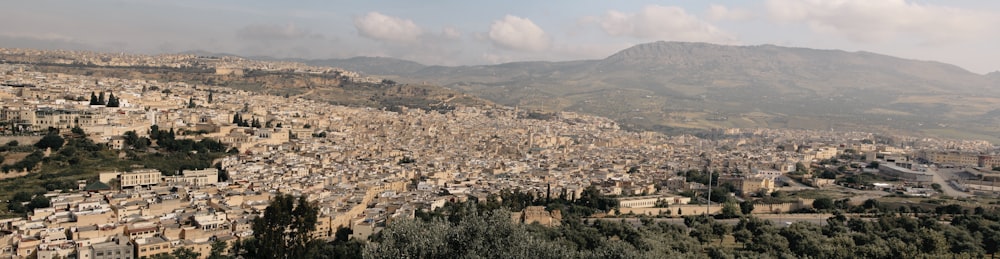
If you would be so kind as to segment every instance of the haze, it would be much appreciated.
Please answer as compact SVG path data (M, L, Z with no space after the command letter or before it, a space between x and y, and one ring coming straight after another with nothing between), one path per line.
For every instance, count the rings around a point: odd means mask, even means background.
M0 9L5 25L0 28L0 46L12 47L91 50L153 54L198 51L284 58L343 58L357 56L376 56L400 58L433 65L493 64L512 61L598 59L635 44L663 40L738 45L772 44L786 46L875 52L907 58L940 61L957 65L976 73L1000 70L1000 52L995 51L1000 42L1000 2L989 1L821 0L719 1L508 1L487 3L476 1L324 1L139 1L105 0L66 1L7 1Z

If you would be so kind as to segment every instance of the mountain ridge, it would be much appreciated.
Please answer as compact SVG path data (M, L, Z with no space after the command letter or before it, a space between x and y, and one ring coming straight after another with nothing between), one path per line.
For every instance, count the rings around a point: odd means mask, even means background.
M410 61L387 58L358 58L350 60L306 61L312 65L333 65L402 82L437 84L488 99L501 104L539 110L584 112L615 119L627 127L643 130L674 130L737 127L878 129L915 131L938 135L981 136L996 136L1000 131L989 123L1000 123L991 106L1000 102L1000 73L980 75L951 64L902 58L871 52L785 47L773 45L732 46L703 43L661 41L635 45L601 59L568 61L529 61L488 65L454 66L429 66Z

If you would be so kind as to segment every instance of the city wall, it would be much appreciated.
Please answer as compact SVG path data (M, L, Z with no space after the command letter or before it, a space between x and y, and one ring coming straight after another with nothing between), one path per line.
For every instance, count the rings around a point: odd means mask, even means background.
M21 145L32 145L38 142L43 136L0 136L0 145L4 145L12 141L17 141Z
M685 205L671 205L667 208L619 208L618 211L622 215L630 214L655 216L659 215L672 216L685 216L690 215L713 214L721 213L723 204L714 204L709 207L705 205L687 204ZM811 207L813 200L809 199L805 199L795 202L771 204L754 204L753 214L762 214L785 213Z

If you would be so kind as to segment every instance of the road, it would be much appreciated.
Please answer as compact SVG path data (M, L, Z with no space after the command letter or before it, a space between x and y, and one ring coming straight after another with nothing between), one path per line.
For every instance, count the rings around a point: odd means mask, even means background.
M789 225L790 222L808 222L820 225L824 225L829 217L832 217L832 214L824 213L819 213L815 214L755 214L752 216L762 219L769 220L776 226L783 227ZM607 220L618 221L623 220L637 226L641 225L640 218L591 218L588 220ZM678 225L684 225L684 218L652 218L656 222L665 222ZM721 219L716 221L734 225L739 224L739 219Z
M954 178L954 172L955 174L957 169L938 169L933 172L933 182L939 184L944 194L953 197L968 197L973 196L972 194L960 191L954 188L952 185L947 182L950 178Z
M801 183L792 179L785 175L783 175L778 178L779 182L780 181L788 184L788 186L783 186L778 188L779 190L788 191L797 191L814 189L816 188Z

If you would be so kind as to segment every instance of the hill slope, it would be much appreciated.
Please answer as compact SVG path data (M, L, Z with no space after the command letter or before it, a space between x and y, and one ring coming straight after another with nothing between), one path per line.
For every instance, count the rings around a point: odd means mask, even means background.
M938 62L909 60L867 52L852 52L772 46L725 46L702 43L654 42L625 49L604 59L561 62L518 62L495 65L447 67L422 65L402 60L361 58L331 61L315 61L311 64L341 66L366 73L392 77L402 82L429 82L464 91L503 104L535 109L585 112L609 117L634 128L673 131L726 127L784 127L821 129L908 130L952 137L994 137L998 130L991 126L1000 121L992 110L1000 101L1000 82L997 75L978 75L955 66Z

